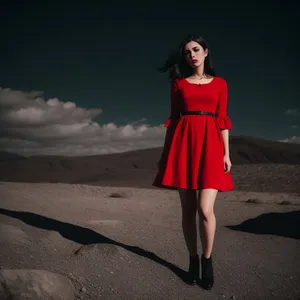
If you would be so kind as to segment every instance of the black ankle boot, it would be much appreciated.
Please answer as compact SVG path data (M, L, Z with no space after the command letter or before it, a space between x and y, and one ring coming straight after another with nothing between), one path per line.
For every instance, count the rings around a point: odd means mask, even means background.
M196 256L190 256L189 261L189 280L192 285L196 285L199 280L199 266L200 264L198 255Z
M202 273L201 284L204 289L209 290L213 287L214 282L214 278L212 262L212 256L211 254L210 258L205 258L205 257L202 253L201 260L201 269Z

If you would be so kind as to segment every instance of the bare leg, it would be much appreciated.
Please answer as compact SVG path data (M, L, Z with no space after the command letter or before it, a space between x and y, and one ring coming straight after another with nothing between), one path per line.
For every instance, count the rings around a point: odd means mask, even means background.
M196 190L192 190L178 189L179 194L181 202L182 210L182 227L185 240L190 256L197 256L197 228L196 224L197 206L197 197Z
M198 208L199 218L199 230L203 253L204 257L209 258L211 255L213 247L216 227L216 220L214 212L214 205L218 190L212 189L204 189L199 192L199 204Z
M199 218L199 229L203 252L201 256L201 277L202 287L207 290L209 290L213 287L214 283L214 279L212 259L212 252L214 241L216 226L216 219L214 213L214 205L218 190L212 189L204 189L199 192L199 204L198 208Z

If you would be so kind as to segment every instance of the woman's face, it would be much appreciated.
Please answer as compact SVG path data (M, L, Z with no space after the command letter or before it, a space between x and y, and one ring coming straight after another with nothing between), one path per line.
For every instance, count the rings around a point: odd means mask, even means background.
M208 52L208 49L204 50L202 46L196 42L194 41L192 41L186 44L184 52L187 63L193 67L194 68L199 66L203 64L206 56L207 56Z

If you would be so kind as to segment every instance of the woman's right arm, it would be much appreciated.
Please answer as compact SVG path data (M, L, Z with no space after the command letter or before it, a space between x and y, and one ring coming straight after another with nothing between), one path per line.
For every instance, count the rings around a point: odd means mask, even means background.
M177 121L180 116L181 109L180 106L180 96L178 86L176 81L171 84L170 95L171 105L171 109L170 116L164 125L167 128L166 131L165 139L162 154L160 159L160 163L165 160L165 155L167 155L171 141L173 136L174 130L176 126Z

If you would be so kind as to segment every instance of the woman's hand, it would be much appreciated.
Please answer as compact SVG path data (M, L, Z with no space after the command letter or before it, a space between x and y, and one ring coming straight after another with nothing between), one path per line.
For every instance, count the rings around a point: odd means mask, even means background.
M224 155L224 167L225 173L226 173L230 172L232 164L231 163L229 155Z

